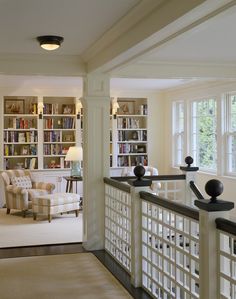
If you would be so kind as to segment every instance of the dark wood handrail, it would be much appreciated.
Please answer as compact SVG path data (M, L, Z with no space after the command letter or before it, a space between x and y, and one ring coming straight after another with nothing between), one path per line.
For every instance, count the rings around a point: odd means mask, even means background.
M186 175L180 174L182 175L162 175L148 176L144 176L145 179L149 179L153 181L158 181L175 180L184 180L186 179ZM111 179L122 182L128 181L130 179L134 179L137 177L133 176L113 176L115 177L111 177Z
M222 218L218 218L215 220L217 229L219 229L223 231L231 234L236 236L236 222L231 221L227 219Z
M141 191L140 194L139 192L141 198L152 203L156 204L173 211L193 219L198 220L199 220L199 211L196 209L177 202L160 197L155 195L148 192Z
M104 179L104 183L112 186L116 188L126 192L129 193L131 192L131 188L130 185L128 185L118 181L111 178L109 178L105 177Z
M198 199L204 199L204 198L201 192L194 182L195 181L190 181L189 185L190 183L190 188L196 196Z

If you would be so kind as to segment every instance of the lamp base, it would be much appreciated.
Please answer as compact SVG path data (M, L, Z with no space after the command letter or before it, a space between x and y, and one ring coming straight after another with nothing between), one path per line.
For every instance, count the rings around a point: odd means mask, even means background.
M80 162L78 161L72 161L71 176L74 177L81 177L81 173Z

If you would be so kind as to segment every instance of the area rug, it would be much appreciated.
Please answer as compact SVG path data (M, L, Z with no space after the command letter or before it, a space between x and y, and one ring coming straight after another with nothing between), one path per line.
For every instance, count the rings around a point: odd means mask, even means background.
M33 220L33 216L31 212L27 212L26 216L27 217L23 218L21 212L15 211L11 212L11 214L6 215L6 209L0 209L0 248L4 247L25 246L35 245L52 244L70 243L77 242L82 242L83 222L82 212L79 213L79 217L75 217L75 213L72 213L60 215L54 215L51 223L48 222L47 217L43 216L41 217L39 216L36 221Z
M43 256L20 258L0 259L0 271L1 299L11 299L15 298L20 299L83 299L113 299L132 298L129 294L104 266L98 260L92 253L80 253L78 254L70 254Z

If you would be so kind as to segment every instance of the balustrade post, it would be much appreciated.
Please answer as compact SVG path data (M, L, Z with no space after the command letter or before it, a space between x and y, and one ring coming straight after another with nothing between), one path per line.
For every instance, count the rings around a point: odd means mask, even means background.
M127 181L131 186L131 217L132 221L131 226L131 284L135 287L141 287L142 285L142 226L142 208L141 204L142 202L139 196L139 191L145 191L150 192L150 188L152 181L148 179L142 179L145 173L145 169L142 165L134 167L134 173L137 179L131 179Z
M200 263L199 267L200 279L200 299L216 299L218 298L220 282L219 279L219 272L217 258L217 231L215 221L216 218L222 217L228 219L229 215L229 211L234 208L234 203L220 200L216 198L223 192L223 185L220 181L216 180L209 180L205 186L205 190L207 194L211 196L210 200L195 200L195 205L200 209L199 214L199 242L200 246L199 251L199 259Z
M185 159L187 166L181 166L180 169L184 172L186 176L185 183L185 200L184 204L188 205L189 206L193 206L192 196L192 192L190 188L190 181L196 182L196 174L199 169L198 167L194 167L190 165L193 163L193 158L189 156L188 155Z

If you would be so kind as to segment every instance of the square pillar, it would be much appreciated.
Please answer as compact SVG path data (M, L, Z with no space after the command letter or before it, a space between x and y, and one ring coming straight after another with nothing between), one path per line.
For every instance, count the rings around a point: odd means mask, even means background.
M83 97L81 100L83 107L83 212L84 218L83 241L83 245L86 250L98 250L104 248L104 208L105 194L103 178L109 175L109 134L110 120L109 116L110 102L110 91L109 86L110 78L103 74L89 74L84 80L84 92Z

